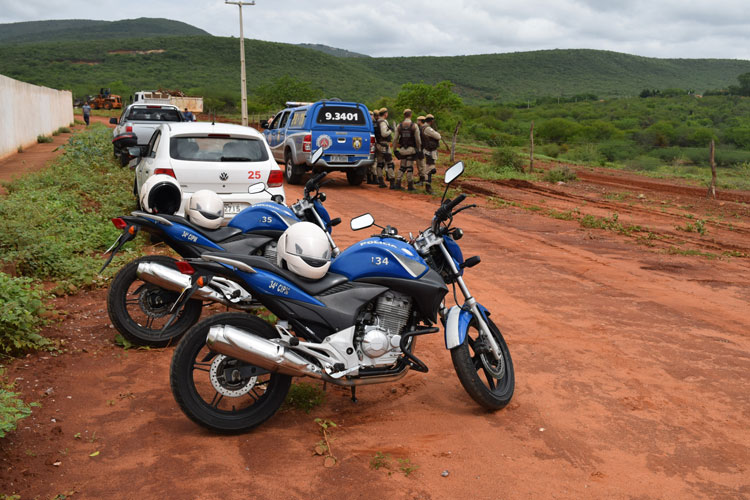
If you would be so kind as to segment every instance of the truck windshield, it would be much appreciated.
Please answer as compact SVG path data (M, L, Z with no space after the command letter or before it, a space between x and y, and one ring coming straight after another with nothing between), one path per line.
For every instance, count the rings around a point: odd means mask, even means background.
M268 154L263 142L258 139L222 137L183 137L174 137L170 139L170 157L177 160L213 162L240 161L246 161L255 162L268 160Z
M356 107L342 106L321 106L318 111L316 122L319 124L346 125L366 125L365 116L361 109Z
M177 122L182 121L180 114L176 109L162 108L154 107L156 108L132 108L129 113L127 119L135 121L148 121L171 122Z

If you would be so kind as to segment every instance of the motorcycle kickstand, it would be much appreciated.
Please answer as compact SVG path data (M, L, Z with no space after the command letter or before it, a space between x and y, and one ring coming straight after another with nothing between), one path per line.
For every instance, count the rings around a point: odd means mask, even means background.
M357 403L358 401L358 399L356 397L356 386L352 386L351 389L351 399L353 403Z

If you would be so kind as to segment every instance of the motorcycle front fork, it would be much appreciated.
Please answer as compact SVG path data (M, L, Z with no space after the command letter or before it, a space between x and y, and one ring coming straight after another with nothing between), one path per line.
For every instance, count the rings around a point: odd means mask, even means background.
M491 352L496 361L501 359L502 354L500 347L485 320L483 314L480 310L476 301L469 291L462 276L459 276L459 271L452 257L443 243L441 241L440 247L445 259L454 275L458 276L456 279L460 289L465 298L464 307L468 307L473 314L477 322L478 329L483 339L488 345Z

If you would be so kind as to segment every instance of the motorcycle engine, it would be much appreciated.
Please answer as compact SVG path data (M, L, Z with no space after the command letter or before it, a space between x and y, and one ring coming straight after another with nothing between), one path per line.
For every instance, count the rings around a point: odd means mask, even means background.
M401 354L399 345L401 338L400 336L410 317L412 302L411 297L394 291L389 291L379 297L375 306L374 311L377 320L377 324L365 326L362 335L358 338L357 347L357 352L363 366L376 367L389 366L396 362Z
M264 247L263 252L263 256L270 260L272 263L276 264L277 260L277 241L271 241Z

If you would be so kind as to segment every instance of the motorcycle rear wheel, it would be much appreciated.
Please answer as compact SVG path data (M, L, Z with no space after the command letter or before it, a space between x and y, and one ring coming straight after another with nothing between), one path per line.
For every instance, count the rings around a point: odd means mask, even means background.
M145 261L158 263L177 270L174 258L157 255L141 257L129 263L118 272L110 286L107 298L108 314L113 325L123 337L133 344L146 346L163 347L176 342L200 317L202 309L202 301L193 299L189 300L172 325L162 333L161 329L172 315L168 310L178 297L180 293L164 290L155 285L141 281L136 274L138 264Z
M490 352L483 349L481 339L475 318L472 318L468 328L467 335L463 343L450 351L455 370L464 389L478 404L489 410L498 410L506 406L510 401L514 392L515 379L512 361L507 345L498 327L487 317L488 325L501 351L501 359L497 362Z
M279 408L284 401L291 385L292 376L270 373L254 376L247 374L238 374L239 379L227 380L226 374L233 374L252 365L210 351L205 343L210 327L217 325L232 325L267 339L278 338L278 333L270 324L254 316L237 312L218 314L205 319L190 329L180 342L173 355L170 372L170 383L175 400L186 415L197 424L218 433L238 433L248 431L270 418Z

